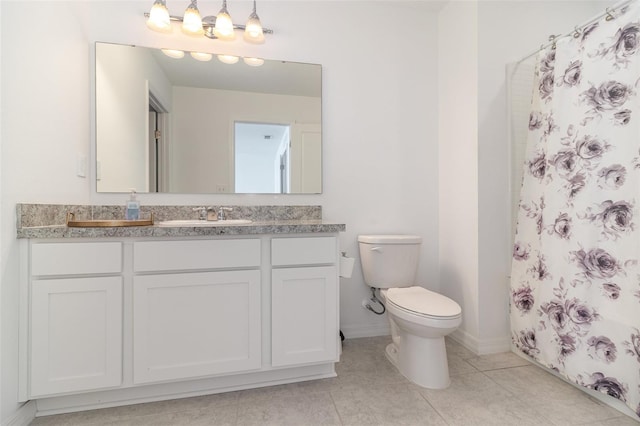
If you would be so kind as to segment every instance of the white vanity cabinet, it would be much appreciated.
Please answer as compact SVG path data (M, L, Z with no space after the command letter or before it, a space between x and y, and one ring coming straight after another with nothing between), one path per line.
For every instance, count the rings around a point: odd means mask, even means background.
M261 368L261 287L260 283L261 247L259 239L240 239L236 240L215 240L134 242L133 317L133 381L138 384L252 370ZM214 271L220 268L243 268L239 270ZM211 270L210 272L183 272Z
M92 407L125 404L244 389L335 376L334 364L339 358L338 301L338 270L339 252L337 232L198 236L180 236L174 231L167 236L28 239L21 240L22 266L20 354L20 401L36 399L40 412L61 412Z
M336 237L315 237L311 238L272 238L272 284L271 288L272 306L272 366L284 366L331 361L337 361L338 355L338 312L338 276L336 262L338 249Z
M39 243L31 245L30 267L31 277L30 330L29 379L28 384L30 397L83 391L121 386L122 380L122 244L118 242L103 242L99 243Z

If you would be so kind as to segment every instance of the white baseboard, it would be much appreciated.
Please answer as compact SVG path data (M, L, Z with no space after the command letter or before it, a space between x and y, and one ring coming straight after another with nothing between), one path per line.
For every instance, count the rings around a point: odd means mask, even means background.
M36 413L36 405L35 401L29 401L22 405L7 421L2 423L2 426L24 426L28 425L35 419Z
M484 339L480 339L465 332L464 330L458 329L448 336L477 355L484 355L503 352L507 352L511 351L511 340L509 336L506 336L502 338Z
M380 325L356 325L352 326L346 325L341 325L341 329L346 339L366 337L384 336L390 334L390 328L388 323Z
M182 381L161 383L99 391L82 393L38 399L36 403L36 417L135 404L198 396L256 388L310 380L322 379L336 376L333 362L313 365L270 370Z

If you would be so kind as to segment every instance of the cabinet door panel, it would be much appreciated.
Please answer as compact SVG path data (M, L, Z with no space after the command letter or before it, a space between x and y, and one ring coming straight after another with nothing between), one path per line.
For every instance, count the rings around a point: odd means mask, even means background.
M137 276L134 280L134 383L142 383L203 376L261 368L260 271L224 271L220 272Z
M119 386L121 382L122 360L122 277L99 277L49 280L34 280L32 284L31 355L31 396L73 392Z
M337 272L335 266L319 267L276 269L272 271L272 365L279 366L301 364L335 360L337 356L337 337L338 333L337 314Z

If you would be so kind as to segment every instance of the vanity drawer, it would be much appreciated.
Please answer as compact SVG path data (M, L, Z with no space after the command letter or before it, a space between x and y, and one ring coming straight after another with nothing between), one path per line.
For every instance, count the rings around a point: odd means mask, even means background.
M34 243L31 247L31 274L35 276L46 275L102 274L113 273L120 273L122 269L122 244L118 242L75 243Z
M332 264L336 262L337 256L337 242L335 237L311 237L307 238L276 238L272 239L272 266L298 265L327 264Z
M260 239L238 239L236 240L201 240L179 241L158 241L138 242L134 243L134 272L189 270L228 268L259 268L261 261Z

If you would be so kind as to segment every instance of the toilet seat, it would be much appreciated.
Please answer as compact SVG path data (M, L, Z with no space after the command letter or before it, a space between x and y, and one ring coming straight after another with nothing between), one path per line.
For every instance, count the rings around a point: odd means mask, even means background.
M387 303L408 314L430 319L453 319L461 316L461 307L453 300L445 296L418 286L398 288L390 288L385 292L385 296Z

